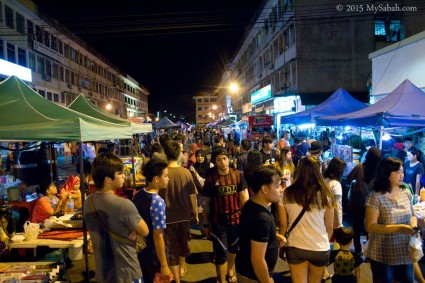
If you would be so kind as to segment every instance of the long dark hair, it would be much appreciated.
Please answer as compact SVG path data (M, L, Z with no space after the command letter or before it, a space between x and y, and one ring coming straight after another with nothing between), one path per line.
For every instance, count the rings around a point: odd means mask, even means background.
M285 189L284 196L289 202L294 202L306 209L308 212L314 207L320 209L328 208L332 206L334 202L334 198L333 194L329 188L325 183L320 170L321 165L319 160L314 157L305 157L300 159L297 169L296 177L292 185Z
M368 151L366 155L365 161L363 164L364 174L363 181L368 184L375 178L378 166L381 161L381 153L380 149L373 147L368 150Z
M386 193L387 192L391 192L391 185L389 179L390 176L392 172L394 172L399 171L401 166L403 165L401 160L397 158L389 157L381 161L377 169L377 171L375 179L373 183L373 190L376 192Z
M247 155L247 167L244 172L245 175L252 175L255 170L256 169L263 164L262 158L261 154L259 150L250 150Z

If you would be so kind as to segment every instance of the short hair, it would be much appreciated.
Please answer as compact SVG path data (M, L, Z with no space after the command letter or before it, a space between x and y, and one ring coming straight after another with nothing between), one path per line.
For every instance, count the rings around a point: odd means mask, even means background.
M147 182L152 182L153 178L156 176L160 177L163 173L164 169L168 166L166 162L162 160L158 159L151 159L144 165L143 170L143 174L146 178Z
M114 180L116 172L122 172L124 167L122 160L115 156L109 153L104 153L99 155L93 160L92 167L92 177L95 184L95 189L99 190L103 189L104 183L105 178L108 177Z
M251 149L251 141L247 140L249 139L244 139L243 141L242 139L241 145L243 149L247 151Z
M216 135L214 138L214 144L216 144L220 142L224 139L224 137L220 135Z
M338 157L333 157L330 161L326 170L325 171L323 175L324 178L328 178L331 180L336 180L340 182L343 175L345 168L346 170L347 165L345 161Z
M271 136L264 136L262 140L262 145L264 145L266 143L273 143L273 140Z
M173 140L176 141L181 141L181 143L184 143L185 141L185 136L183 134L179 133L173 137Z
M166 143L170 140L171 140L171 137L166 133L162 134L159 138L159 141L161 146L164 147Z
M99 148L97 152L97 154L108 153L109 153L109 149L104 147L100 148Z
M165 155L166 155L168 160L176 161L178 158L181 152L181 148L179 143L176 141L170 140L165 144L164 149Z
M151 147L150 158L152 158L153 154L157 152L159 153L163 153L163 149L161 145L158 143L153 143Z
M389 181L389 178L392 172L394 172L398 171L403 164L401 160L397 158L389 157L384 159L379 163L377 170L376 176L374 180L373 186L373 190L377 192L381 192L383 194L387 192L391 192L391 185Z
M404 142L407 141L413 142L413 138L411 137L405 137L404 140Z
M280 173L276 167L269 165L262 165L255 169L253 175L256 178L252 178L251 186L251 190L252 190L254 194L258 193L263 185L269 185L273 183L273 177L275 176L279 176L280 178Z
M353 239L354 235L354 233L353 229L346 227L339 227L341 228L337 228L334 232L335 240L341 245L346 245L350 243Z
M54 185L52 181L51 181L50 178L43 180L39 183L38 193L45 195L46 195L46 191L48 190L50 186Z

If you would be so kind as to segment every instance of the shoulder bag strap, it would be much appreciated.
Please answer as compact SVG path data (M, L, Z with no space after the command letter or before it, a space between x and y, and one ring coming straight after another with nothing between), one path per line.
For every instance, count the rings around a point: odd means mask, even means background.
M135 242L127 238L121 236L108 229L98 214L93 201L93 195L90 199L89 203L91 207L95 214L95 217L100 226L106 231L107 231L111 238L112 238L118 242L119 242L132 246L136 245L135 244Z
M286 238L289 234L292 230L293 230L300 220L306 211L306 210L304 207L298 216L295 220L291 227L286 234Z

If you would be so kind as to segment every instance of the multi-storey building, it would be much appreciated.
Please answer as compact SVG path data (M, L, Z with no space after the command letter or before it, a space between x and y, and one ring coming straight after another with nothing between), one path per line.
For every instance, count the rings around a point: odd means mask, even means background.
M217 102L217 95L210 95L206 94L204 95L194 96L196 111L196 124L198 127L202 127L206 125L215 121L227 113L223 110L221 104L219 105Z
M219 101L226 101L223 97L231 97L233 111L242 115L253 113L275 114L278 122L281 115L286 115L298 111L301 105L317 105L341 86L355 97L364 101L368 101L371 82L371 64L368 58L369 53L421 31L425 29L424 5L415 0L379 2L369 0L356 2L345 0L265 0L257 11L238 49L223 76L221 86L227 85L231 82L238 82L240 89L238 95L231 95L225 87L217 90ZM272 91L271 97L254 98L255 93L270 84Z
M139 117L148 118L148 99L149 91L135 80L110 62L103 56L78 37L45 13L31 1L25 0L0 0L0 26L2 30L0 37L0 59L31 69L32 81L27 83L42 96L51 101L66 106L80 93L84 94L96 105L122 117ZM2 80L7 76L0 74Z

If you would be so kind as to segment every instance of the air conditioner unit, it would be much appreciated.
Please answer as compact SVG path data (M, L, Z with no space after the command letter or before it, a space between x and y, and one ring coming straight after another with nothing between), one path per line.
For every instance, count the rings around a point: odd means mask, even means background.
M67 86L69 89L72 89L72 84L68 83Z
M50 82L51 81L51 77L47 75L43 74L42 77L43 80Z

